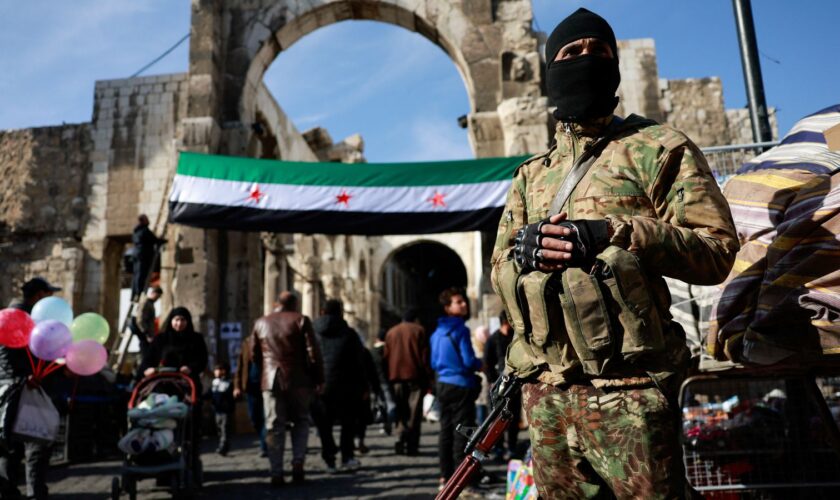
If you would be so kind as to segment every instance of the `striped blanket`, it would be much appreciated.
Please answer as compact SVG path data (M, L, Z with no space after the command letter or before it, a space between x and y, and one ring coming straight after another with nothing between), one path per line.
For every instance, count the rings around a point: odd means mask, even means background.
M840 106L833 106L799 121L778 146L745 164L725 186L724 194L729 202L742 246L730 275L720 287L720 295L711 308L707 346L708 352L717 358L761 364L775 363L795 354L816 355L840 353L840 173L840 152L828 151L823 132L840 122Z

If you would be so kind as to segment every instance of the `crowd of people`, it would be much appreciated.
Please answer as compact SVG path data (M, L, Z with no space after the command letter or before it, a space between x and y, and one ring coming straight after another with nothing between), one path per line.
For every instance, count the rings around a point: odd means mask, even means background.
M394 433L394 453L413 457L419 454L424 396L434 392L439 408L441 431L439 441L440 480L442 486L463 458L465 437L456 431L456 426L476 426L475 401L481 386L478 375L483 365L475 354L465 321L470 314L464 291L452 288L443 291L440 298L443 315L431 337L426 334L416 310L407 309L400 323L381 333L369 350L360 335L343 320L343 304L334 298L325 302L321 316L312 321L298 312L297 297L285 291L278 298L276 310L256 321L252 335L245 341L234 386L235 394L247 394L254 427L267 434L265 441L273 486L284 485L283 455L286 429L290 430L292 443L292 482L302 482L305 477L305 457L311 417L321 441L321 457L328 472L353 472L362 466L356 454L368 452L364 442L366 428L373 420L373 406L379 406L384 431ZM258 411L258 390L262 393L263 412ZM333 431L334 426L339 426L339 441L335 443Z
M400 322L389 329L383 328L368 349L364 338L345 321L342 301L328 299L314 321L298 312L298 297L289 291L279 294L275 310L255 321L252 332L243 339L234 371L227 361L210 366L205 336L196 329L189 309L176 306L158 323L155 305L164 292L157 286L150 286L130 323L131 331L138 338L139 354L133 376L135 383L165 369L182 373L192 381L199 397L191 426L197 443L201 437L202 401L210 401L218 440L217 454L228 455L236 400L246 400L250 422L259 435L259 455L268 459L272 487L284 484L283 457L287 429L291 435L292 462L291 481L305 481L305 461L311 421L321 442L321 456L327 473L351 473L362 467L358 456L368 453L364 435L374 419L382 423L382 432L394 435L394 454L418 456L425 400L433 394L440 421L439 454L441 486L464 457L465 436L456 431L457 425L476 426L476 400L488 384L481 379L495 380L504 368L504 353L512 331L503 313L500 329L475 345L467 327L469 307L464 291L449 287L440 294L441 315L431 336L422 325L416 308L406 310ZM0 486L4 498L17 498L18 468L25 459L28 497L47 498L46 478L50 446L37 443L23 443L8 452L0 446ZM31 364L23 351L0 346L0 380L30 376ZM37 301L61 290L39 277L23 285L23 300L11 305L29 312ZM517 428L512 429L507 448L499 454L507 459L515 449ZM337 444L332 431L337 425L339 437Z

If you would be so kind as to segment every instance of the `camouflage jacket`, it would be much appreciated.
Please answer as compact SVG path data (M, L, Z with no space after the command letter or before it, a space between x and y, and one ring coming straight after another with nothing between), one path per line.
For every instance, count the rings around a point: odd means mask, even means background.
M569 219L607 219L612 231L609 253L636 267L637 287L647 291L652 311L662 319L665 342L673 351L669 355L647 356L633 366L612 362L608 369L596 368L597 380L626 379L662 371L667 372L688 359L680 327L671 323L668 311L670 299L663 275L695 284L713 284L721 282L728 274L739 246L728 206L701 152L685 135L669 127L631 115L603 149L575 189L564 207ZM546 218L556 192L577 157L596 143L610 119L585 127L576 124L558 124L556 145L546 153L529 159L515 173L499 228L491 263L493 286L510 315L512 306L522 302L521 284L531 281L543 282L541 293L548 289L539 271L524 277L512 257L513 238L520 227ZM532 321L513 321L516 334L508 353L508 368L520 375L541 372L539 380L556 385L587 376L581 368L582 355L562 323L569 327L568 311L564 302L562 316L546 311L544 322L534 318L535 304L521 305L530 311ZM568 269L562 273L562 290L572 290L589 277L588 270ZM588 306L575 299L577 310L585 310ZM601 292L596 290L593 300L600 300ZM649 325L643 317L637 324ZM633 278L632 269L626 277Z

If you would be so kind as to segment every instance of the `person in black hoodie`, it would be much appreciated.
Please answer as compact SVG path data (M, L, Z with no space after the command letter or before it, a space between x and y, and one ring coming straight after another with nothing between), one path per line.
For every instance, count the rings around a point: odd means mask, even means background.
M360 463L354 456L354 437L357 420L357 411L367 389L367 383L364 367L364 347L356 331L349 326L343 318L343 304L338 300L327 300L320 317L314 321L313 326L320 345L324 363L325 380L323 393L313 406L312 412L322 444L322 457L326 463L328 472L336 473L335 460L336 453L340 448L342 460L342 469L348 471L358 470ZM339 448L335 444L332 428L337 419L341 426Z
M151 270L158 247L166 243L167 240L159 238L149 229L149 218L144 214L138 215L138 223L133 230L132 237L132 242L134 246L133 256L134 254L132 274L132 300L138 299L146 285L146 278Z
M369 453L369 448L366 446L365 441L367 426L373 423L374 418L372 404L377 399L383 399L382 389L380 385L374 358L370 350L363 347L362 352L363 367L367 385L362 395L362 399L358 401L358 407L356 413L357 426L356 429L356 436L359 440L357 449L361 455Z
M200 375L207 368L208 360L208 355L203 335L195 331L192 320L191 314L185 307L176 307L169 314L165 320L163 333L156 336L149 347L148 354L142 359L139 372L146 376L153 374L158 367L174 368L188 375L195 384L197 394L202 394Z

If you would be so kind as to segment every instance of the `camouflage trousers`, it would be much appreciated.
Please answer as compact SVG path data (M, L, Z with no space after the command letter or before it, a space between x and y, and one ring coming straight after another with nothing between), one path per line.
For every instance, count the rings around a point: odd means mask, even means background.
M573 385L558 387L541 383L530 383L523 386L523 400L528 419L534 462L535 482L542 499L614 498L683 498L684 478L678 434L678 413L671 409L664 395L656 388L598 389L590 385Z

